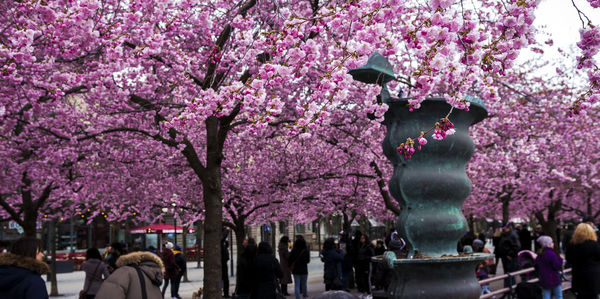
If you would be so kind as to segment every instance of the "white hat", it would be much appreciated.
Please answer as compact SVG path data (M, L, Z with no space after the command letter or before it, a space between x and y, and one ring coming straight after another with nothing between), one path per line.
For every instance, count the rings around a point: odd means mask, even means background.
M165 245L165 247L169 249L173 249L174 246L172 242L166 242Z

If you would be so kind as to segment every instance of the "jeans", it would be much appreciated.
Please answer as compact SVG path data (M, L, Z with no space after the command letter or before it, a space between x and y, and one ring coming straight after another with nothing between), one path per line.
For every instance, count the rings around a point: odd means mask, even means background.
M297 299L301 299L300 294L302 293L304 298L308 298L307 287L307 282L308 274L301 274L303 275L298 274L294 274L293 277L294 281L295 297Z
M551 289L542 289L542 293L543 299L551 299L551 296L554 295L555 299L563 299L562 293L562 289L560 283L559 285Z
M504 272L505 274L511 272L517 271L518 269L517 257L511 257L509 260L509 257L502 257L502 261ZM512 275L511 277L505 278L504 281L504 287L508 287L515 284L515 279Z

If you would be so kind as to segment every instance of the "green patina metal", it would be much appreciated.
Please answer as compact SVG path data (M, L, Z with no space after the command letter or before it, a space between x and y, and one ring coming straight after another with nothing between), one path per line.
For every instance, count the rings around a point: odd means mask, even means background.
M366 65L354 69L350 69L349 73L352 75L354 80L370 84L375 84L382 85L396 79L393 70L391 63L383 56L376 52L369 57Z
M420 109L409 111L407 99L394 99L387 101L389 108L385 115L384 122L388 130L383 143L384 153L393 164L394 173L389 183L389 190L402 208L397 224L397 230L408 243L411 258L417 252L432 259L411 259L393 262L396 274L390 297L397 298L406 297L409 293L412 298L475 298L478 294L478 286L473 269L476 261L485 257L456 258L452 261L435 259L442 256L457 256L456 246L457 242L467 230L467 223L462 213L462 203L471 191L471 183L465 172L465 167L474 150L474 145L468 133L469 126L487 117L487 111L482 101L474 97L466 97L471 104L469 111L455 109L449 118L454 124L456 133L441 140L434 140L431 132L425 136L429 141L422 149L414 154L411 159L405 159L395 149L409 137L414 138L445 116L451 108L443 98L430 98L423 102ZM375 52L365 66L349 71L355 79L362 82L385 86L386 80L394 80L391 64L382 56ZM408 270L424 272L422 278L400 279L401 273ZM422 281L434 272L445 275L446 281Z

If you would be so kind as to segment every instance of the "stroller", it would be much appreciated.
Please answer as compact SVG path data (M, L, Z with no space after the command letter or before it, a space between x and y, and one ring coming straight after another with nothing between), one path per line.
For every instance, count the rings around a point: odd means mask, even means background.
M523 250L518 253L518 261L519 269L524 269L532 267L534 267L535 263L535 259L537 258L537 254L529 250ZM530 272L522 275L521 278L522 281L526 281L537 277L537 270L532 271L534 272Z

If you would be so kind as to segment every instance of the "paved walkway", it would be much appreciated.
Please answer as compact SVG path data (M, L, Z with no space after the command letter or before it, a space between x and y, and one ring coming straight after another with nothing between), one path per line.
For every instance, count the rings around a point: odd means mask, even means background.
M84 271L76 271L71 273L57 274L59 296L54 298L77 299L79 291L83 289L83 283L85 276ZM311 252L311 261L309 265L308 290L310 298L325 291L325 287L322 281L323 271L323 264L320 260L316 252ZM181 283L179 294L184 298L188 299L192 298L192 293L196 291L203 286L203 268L197 268L197 262L188 262L188 277L190 281ZM231 294L235 288L235 276L230 276L230 284ZM288 285L288 292L293 294L293 283ZM166 292L166 296L170 294L170 285ZM50 290L50 283L46 281L47 289ZM290 296L287 298L294 298L294 296Z

